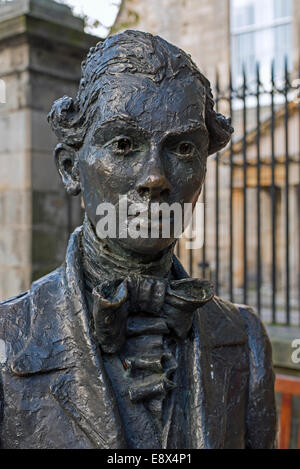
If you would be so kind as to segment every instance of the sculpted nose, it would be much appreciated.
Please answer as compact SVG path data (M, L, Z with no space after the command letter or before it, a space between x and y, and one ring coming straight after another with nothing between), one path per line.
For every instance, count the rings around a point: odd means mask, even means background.
M162 170L159 166L152 164L148 169L145 175L143 180L138 184L137 189L138 193L142 196L148 195L152 197L166 196L170 194L172 187L168 180L166 178Z

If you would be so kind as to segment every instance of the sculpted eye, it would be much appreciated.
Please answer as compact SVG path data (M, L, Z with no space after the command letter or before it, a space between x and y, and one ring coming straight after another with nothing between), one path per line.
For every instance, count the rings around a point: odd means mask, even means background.
M133 143L131 139L127 137L121 137L114 142L114 149L116 153L121 154L126 154L131 151L133 147Z
M178 144L176 151L180 156L185 156L187 157L192 156L195 150L195 145L189 142L182 142Z

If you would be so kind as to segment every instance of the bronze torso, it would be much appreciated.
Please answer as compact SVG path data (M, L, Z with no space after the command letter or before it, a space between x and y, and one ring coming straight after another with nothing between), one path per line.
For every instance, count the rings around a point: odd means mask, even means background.
M273 448L275 439L276 423L271 347L262 322L249 307L235 305L214 296L210 281L188 278L172 250L184 229L181 224L187 206L194 212L205 177L207 157L223 148L229 141L233 130L228 119L215 111L210 84L186 53L157 36L137 31L126 31L108 38L91 49L82 66L82 75L76 100L65 96L54 103L48 118L59 141L54 153L58 170L67 193L74 196L81 193L85 211L84 224L71 235L64 264L58 269L34 283L29 291L0 304L0 441L3 448L170 448L174 449L207 448ZM121 218L124 197L141 212L146 212L146 217L138 223L145 235L127 229L135 225L136 215L126 210L126 233L115 220ZM161 214L162 203L168 208L176 206L180 213L178 219L171 211ZM105 209L109 211L110 232L105 234ZM153 207L158 219L154 223L149 215ZM163 220L167 220L169 231L164 233ZM152 227L157 228L157 236L153 236Z
M152 448L270 448L274 445L276 415L274 401L270 343L259 318L248 307L239 307L215 297L200 308L195 315L192 328L187 338L179 342L175 355L178 368L172 376L177 387L168 391L162 441L157 438L157 430L143 403L134 404L113 386L119 381L109 374L116 360L115 354L109 357L101 352L92 330L84 293L80 244L81 230L77 229L71 238L64 266L35 283L30 291L0 304L1 338L6 347L6 357L2 357L1 372L1 443L3 448L125 448L129 447ZM182 278L185 274L175 257L171 268L175 279ZM118 364L121 371L123 365L120 360ZM134 437L135 431L142 438Z

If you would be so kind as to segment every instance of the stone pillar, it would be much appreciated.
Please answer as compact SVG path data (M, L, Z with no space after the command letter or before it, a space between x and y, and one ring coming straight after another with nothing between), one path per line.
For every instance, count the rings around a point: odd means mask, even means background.
M51 271L63 261L68 235L68 206L71 206L72 222L75 226L81 222L80 200L74 199L70 205L67 200L56 170L53 155L56 140L47 122L47 115L54 100L66 94L75 97L80 76L80 65L89 48L100 39L84 33L82 19L73 16L70 8L51 0L14 0L0 4L0 79L6 90L6 103L0 103L0 300L19 293L29 287L32 280Z

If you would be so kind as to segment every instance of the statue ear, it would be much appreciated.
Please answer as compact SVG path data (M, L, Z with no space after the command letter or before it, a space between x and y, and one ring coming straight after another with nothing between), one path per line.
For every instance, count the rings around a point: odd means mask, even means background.
M81 190L77 157L76 153L72 148L65 144L60 143L56 147L54 153L57 168L60 175L65 188L68 194L75 196L79 194Z
M209 132L210 142L208 152L208 156L213 154L223 149L227 145L231 138L231 134L235 131L231 125L231 119L224 116L223 115L212 110L206 117L206 124Z

